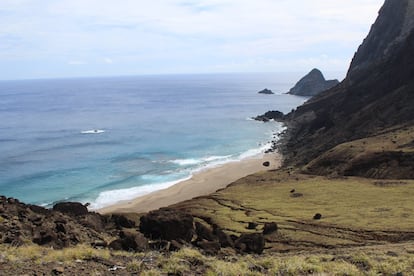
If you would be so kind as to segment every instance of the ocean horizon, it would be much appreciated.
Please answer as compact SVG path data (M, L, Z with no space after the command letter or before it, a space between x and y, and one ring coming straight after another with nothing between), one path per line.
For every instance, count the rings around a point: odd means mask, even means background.
M0 114L2 119L0 129L0 194L10 197L16 197L25 202L49 207L61 201L91 202L91 208L96 209L162 189L189 178L197 171L246 158L264 152L275 135L283 130L282 124L276 122L264 123L252 120L251 117L276 109L285 113L303 103L307 98L285 94L300 76L296 74L242 74L156 75L118 77L24 80L0 81ZM265 88L271 89L275 95L264 95L256 93Z

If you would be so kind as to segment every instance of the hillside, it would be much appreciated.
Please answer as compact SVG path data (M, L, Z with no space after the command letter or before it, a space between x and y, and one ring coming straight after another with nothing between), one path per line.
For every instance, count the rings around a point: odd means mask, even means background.
M388 129L388 131L413 125L414 115L414 0L403 0L399 1L387 0L379 13L378 17L369 34L354 56L346 78L337 86L315 97L286 116L290 127L282 150L286 158L286 165L305 165L328 150L342 143L377 135ZM403 158L409 163L413 158L410 151L406 151ZM404 151L403 147L383 154L394 156L396 151ZM411 168L414 163L410 163Z

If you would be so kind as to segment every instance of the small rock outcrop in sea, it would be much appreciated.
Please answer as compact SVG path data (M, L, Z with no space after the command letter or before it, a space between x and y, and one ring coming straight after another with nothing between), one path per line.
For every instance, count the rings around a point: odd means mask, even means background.
M253 119L258 121L267 122L271 120L279 121L283 121L284 119L284 115L282 112L278 111L269 111L264 114L254 117Z
M267 95L271 94L275 94L272 92L272 90L266 88L258 92L260 94L269 94Z
M325 80L325 79L321 71L315 68L316 69L311 70L308 74L298 81L294 87L289 90L288 94L302 96L314 96L339 84L339 80Z

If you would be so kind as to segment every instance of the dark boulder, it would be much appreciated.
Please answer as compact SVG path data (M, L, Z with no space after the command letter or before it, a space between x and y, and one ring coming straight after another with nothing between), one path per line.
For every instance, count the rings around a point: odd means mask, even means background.
M252 230L257 229L255 228L259 225L257 223L253 222L249 222L247 228L248 229Z
M260 254L263 252L265 243L264 237L262 233L255 233L251 234L242 234L235 242L235 248L242 252L247 253L253 253Z
M56 240L57 236L56 235L52 229L41 228L37 228L39 229L34 230L33 239L31 240L35 243L39 245L43 245L48 244Z
M125 216L120 214L112 214L111 218L110 219L116 226L118 228L133 228L136 226L135 222L129 219Z
M221 247L220 243L217 241L213 241L201 240L203 241L198 241L196 244L197 247L201 249L208 255L216 255L220 249Z
M313 218L315 220L320 220L322 217L323 216L319 213L316 213Z
M134 231L121 231L119 235L119 238L111 242L108 247L114 250L136 251L143 251L148 249L149 247L148 241L141 233Z
M269 167L270 166L270 162L269 161L265 161L265 163L264 161L262 165L266 167Z
M154 211L152 211L145 215L140 218L140 231L147 237L154 240L156 239L160 239L169 241L174 240L182 240L188 242L192 239L194 232L193 221L193 217L189 214L176 210L165 208Z
M195 222L195 229L197 236L197 240L203 240L212 241L216 239L216 238L213 233L213 232L210 228L199 222Z
M271 223L266 222L264 225L263 231L263 235L265 235L273 233L277 231L278 229L278 227L276 223L274 222L269 222Z
M216 235L221 246L222 247L229 247L234 248L234 242L232 238L221 229L216 226L214 228L214 234Z
M88 209L82 204L78 202L61 202L54 205L53 208L54 211L58 211L62 213L74 216L79 216L88 214Z

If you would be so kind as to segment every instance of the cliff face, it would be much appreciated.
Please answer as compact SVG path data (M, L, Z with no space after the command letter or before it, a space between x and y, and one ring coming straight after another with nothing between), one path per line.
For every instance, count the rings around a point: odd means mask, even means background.
M386 0L369 34L354 56L346 78L337 86L314 97L295 111L287 115L290 126L283 151L286 157L286 165L304 165L335 146L349 141L375 135L392 127L413 125L414 117L414 0Z
M317 69L312 69L308 74L298 81L294 87L289 90L288 94L303 96L313 96L318 94L321 92L333 87L340 82L337 80L325 80L325 79L321 71Z

